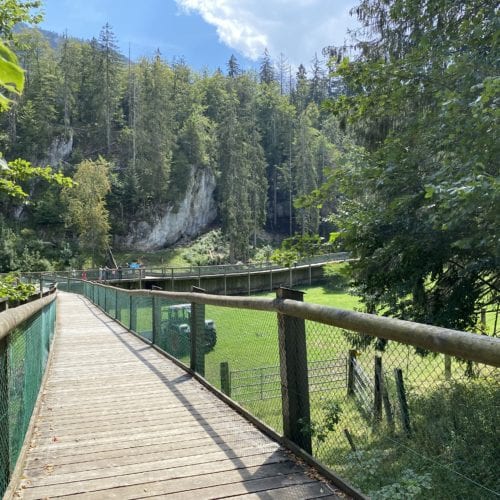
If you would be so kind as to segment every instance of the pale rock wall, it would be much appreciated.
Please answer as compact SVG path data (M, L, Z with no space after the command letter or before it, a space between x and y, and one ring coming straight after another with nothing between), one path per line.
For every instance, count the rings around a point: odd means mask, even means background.
M71 154L73 146L73 132L70 130L67 137L61 136L54 139L47 153L47 157L44 163L52 167L56 167Z
M190 238L198 235L215 220L217 213L214 195L216 181L213 173L208 168L198 168L192 167L190 174L190 180L183 200L176 209L168 207L165 214L152 223L141 221L133 222L130 226L129 234L120 242L122 247L146 251L158 249L172 244L185 237Z

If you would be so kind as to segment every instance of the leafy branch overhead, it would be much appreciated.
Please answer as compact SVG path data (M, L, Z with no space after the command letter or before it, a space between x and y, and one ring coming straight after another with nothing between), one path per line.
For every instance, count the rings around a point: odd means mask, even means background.
M55 172L49 167L33 167L27 160L18 159L11 162L7 162L0 157L0 193L3 193L10 197L26 199L28 196L22 184L34 179L46 181L57 184L63 187L72 187L73 181L59 172Z
M0 41L0 111L5 111L12 102L8 94L13 93L19 95L22 93L24 86L24 72L18 63L17 57L4 43Z

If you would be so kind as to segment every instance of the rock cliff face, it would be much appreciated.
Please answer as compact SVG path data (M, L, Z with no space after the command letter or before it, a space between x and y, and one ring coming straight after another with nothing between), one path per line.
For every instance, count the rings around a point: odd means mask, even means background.
M215 220L217 214L214 196L216 181L212 172L205 168L191 168L190 179L184 198L177 208L168 208L163 216L152 223L140 221L131 224L129 233L120 244L124 247L147 251L158 249L176 242L184 237L194 237Z
M71 129L66 137L62 136L55 138L51 145L47 154L47 157L44 163L53 167L59 166L63 160L64 160L71 154L73 146L73 133Z

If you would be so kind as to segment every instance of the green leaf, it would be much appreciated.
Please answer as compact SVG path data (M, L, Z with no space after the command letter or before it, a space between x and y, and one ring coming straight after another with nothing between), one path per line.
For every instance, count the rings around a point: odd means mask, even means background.
M15 54L0 41L0 89L1 89L18 94L22 93L24 86L24 73L18 64ZM0 110L6 109L12 101L4 93L0 92Z

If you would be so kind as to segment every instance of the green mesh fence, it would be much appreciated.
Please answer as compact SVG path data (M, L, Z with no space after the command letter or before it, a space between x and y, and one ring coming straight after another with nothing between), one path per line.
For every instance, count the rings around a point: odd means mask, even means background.
M217 343L205 356L205 377L210 383L224 392L246 409L278 432L282 432L280 366L278 343L278 329L275 313L214 306L206 306L205 318L214 322L217 334Z
M463 361L452 357L431 353L392 341L387 342L310 321L306 325L307 355L309 378L311 421L308 431L312 434L313 454L372 498L430 498L443 499L476 498L498 498L500 491L499 463L500 457L496 429L500 399L499 371L492 367Z
M8 485L10 476L16 464L39 392L41 381L43 377L54 332L56 305L55 300L11 332L5 338L0 341L0 498Z
M500 451L497 428L500 404L500 378L498 369L440 354L429 353L394 341L385 341L311 321L304 321L305 344L294 358L296 372L304 374L306 382L304 392L296 386L287 388L289 401L306 401L311 416L297 422L301 435L311 441L311 454L372 499L412 498L439 499L497 498L500 494ZM285 351L278 331L284 327L273 312L205 305L202 320L202 364L198 369L208 381L278 432L286 434L283 421L282 361ZM193 305L168 298L132 295L127 292L86 285L84 293L126 326L190 367Z

